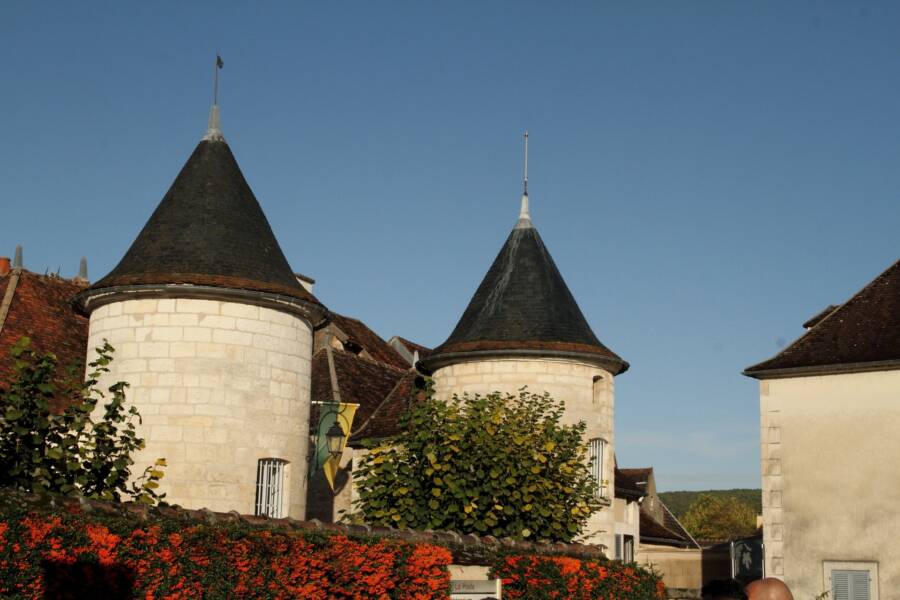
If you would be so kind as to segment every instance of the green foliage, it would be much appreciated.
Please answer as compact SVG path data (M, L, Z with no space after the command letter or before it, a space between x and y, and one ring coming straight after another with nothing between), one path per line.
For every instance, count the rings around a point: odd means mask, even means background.
M123 495L142 503L155 504L165 495L156 493L165 463L161 458L129 487L128 482L133 464L132 453L144 447L144 440L136 436L134 420L140 423L140 416L135 408L125 406L126 382L117 382L108 388L109 401L102 406L102 411L95 411L99 402L108 396L97 387L100 376L108 372L114 350L106 341L97 351L97 358L90 364L91 372L83 383L70 368L60 381L56 381L57 361L53 354L39 354L31 349L28 337L18 341L11 350L15 363L15 376L5 389L0 387L0 485L35 492L51 492L120 501ZM51 411L51 400L64 399L68 405L60 414Z
M693 491L678 491L662 492L658 494L661 499L677 518L681 518L701 495L711 495L719 497L733 497L743 502L752 508L758 514L762 514L761 489L743 488L737 489Z
M369 524L452 531L504 537L569 541L577 535L591 513L601 507L594 493L597 484L590 474L583 437L585 424L561 425L564 404L548 396L522 392L518 396L497 394L456 397L446 402L429 397L402 416L400 435L372 448L353 475L359 490L358 507Z
M708 540L722 540L738 537L751 535L756 532L756 513L746 504L733 497L725 496L701 495L680 520L684 527L696 538Z

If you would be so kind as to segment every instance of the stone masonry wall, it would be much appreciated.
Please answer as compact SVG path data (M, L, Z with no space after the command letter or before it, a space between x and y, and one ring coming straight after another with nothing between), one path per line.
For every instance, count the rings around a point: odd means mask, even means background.
M161 456L169 462L161 487L168 502L192 509L205 507L215 511L254 513L257 461L262 458L285 459L284 505L287 517L302 519L305 515L312 330L306 321L296 316L267 308L231 302L187 299L129 300L102 306L91 313L88 360L93 360L94 350L106 338L116 349L111 371L101 384L121 380L131 383L126 398L138 408L144 422L138 429L148 446L135 457L135 474Z
M603 473L607 483L607 495L611 500L614 487L614 380L610 373L596 366L571 360L543 358L511 358L463 362L440 368L433 374L436 397L449 399L453 394L474 393L485 394L495 391L515 393L525 385L533 393L549 392L553 399L565 401L564 420L569 423L584 421L587 425L586 440L600 436L608 442L604 458ZM608 507L591 516L584 531L591 543L602 543L608 547L608 555L613 553L616 522L614 511Z

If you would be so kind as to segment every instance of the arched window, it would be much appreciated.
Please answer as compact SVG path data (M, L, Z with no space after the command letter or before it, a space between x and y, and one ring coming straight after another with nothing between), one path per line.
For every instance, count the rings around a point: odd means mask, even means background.
M273 518L281 518L285 516L283 507L285 468L287 461L275 458L267 458L258 460L256 489L255 516L267 516Z

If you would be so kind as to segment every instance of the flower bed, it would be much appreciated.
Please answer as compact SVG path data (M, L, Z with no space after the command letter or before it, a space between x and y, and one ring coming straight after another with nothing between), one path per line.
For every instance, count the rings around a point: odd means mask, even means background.
M154 598L241 597L324 599L329 598L430 599L448 596L450 552L443 547L390 540L358 540L339 535L330 536L238 526L231 524L216 525L180 522L176 519L161 519L141 524L122 516L96 515L74 510L53 514L44 514L0 508L0 596L25 598L138 597Z
M508 556L499 560L492 569L492 576L503 579L503 597L511 599L536 600L552 599L571 600L658 600L666 599L666 590L659 577L647 570L631 565L609 561L593 561L571 558L530 555L532 556Z

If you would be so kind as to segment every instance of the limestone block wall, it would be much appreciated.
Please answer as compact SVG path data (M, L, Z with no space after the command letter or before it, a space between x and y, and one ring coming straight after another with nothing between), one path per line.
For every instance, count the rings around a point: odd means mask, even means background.
M607 441L603 467L604 479L608 480L607 495L612 498L614 487L614 378L608 371L593 365L572 360L536 357L538 358L503 358L462 362L440 368L433 373L436 397L446 399L455 394L471 393L485 394L495 391L515 393L525 385L530 392L539 393L549 392L554 399L566 401L564 420L568 423L583 421L587 424L586 439L600 437ZM584 533L590 541L605 544L609 554L613 551L616 522L614 511L608 508L595 513L587 524Z
M312 330L306 320L292 314L242 303L192 299L126 300L98 307L91 313L88 360L93 360L95 349L106 337L116 350L110 372L101 383L123 380L130 383L126 398L139 410L144 423L137 429L148 445L135 458L134 472L139 472L158 457L166 458L168 465L161 487L170 502L189 508L206 507L215 511L254 512L257 464L261 458L276 458L288 461L285 471L284 506L288 516L300 519L305 517Z
M796 598L811 597L831 588L825 570L826 560L877 564L877 580L871 581L874 599L900 588L900 552L895 541L900 532L900 514L896 509L896 500L900 495L900 479L896 476L900 447L900 370L767 380L761 382L761 431L764 537L766 552L766 574L784 579Z

